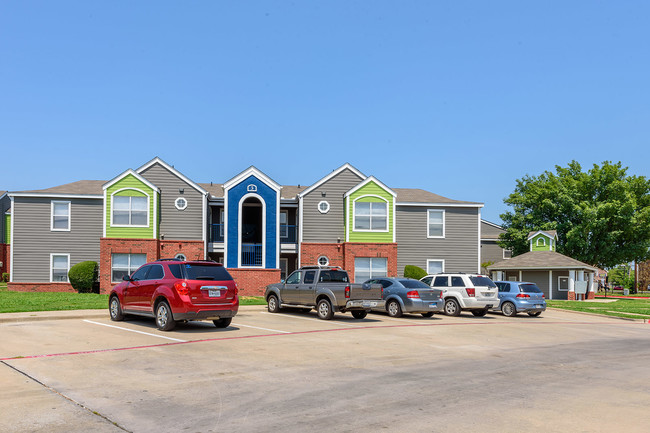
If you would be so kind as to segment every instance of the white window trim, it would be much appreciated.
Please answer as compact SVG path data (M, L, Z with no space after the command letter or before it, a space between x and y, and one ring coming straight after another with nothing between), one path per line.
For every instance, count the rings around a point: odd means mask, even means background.
M445 271L445 260L443 259L427 259L426 264L426 268L427 274L434 275L429 273L429 263L432 262L440 262L442 263L442 267L441 272L444 273Z
M563 292L569 292L569 282L570 278L567 276L558 276L558 285L557 287L558 291ZM562 290L560 280L562 279L566 279L567 281L567 288L565 289L563 289Z
M281 210L280 212L280 216L283 214L287 215L286 216L286 221L285 225L288 226L289 224L289 212L286 210ZM289 231L287 226L286 235L284 236L280 235L280 239L288 239L289 237ZM280 225L282 225L281 218L280 219Z
M383 276L373 276L373 261L376 260L385 260L386 266L386 276L388 276L388 258L384 257L364 257L360 256L355 258L354 277L355 283L357 279L357 271L356 260L359 259L369 259L369 278L380 278Z
M327 256L323 255L322 255L318 257L317 261L317 265L322 266L328 266L330 262L330 260ZM320 262L321 258L323 258L327 261L326 262L325 264L321 264Z
M111 194L110 220L110 227L126 227L149 228L150 226L150 204L151 196L144 191L140 189L134 188L123 188L116 191ZM113 224L114 202L114 196L121 192L127 190L131 190L140 192L147 197L147 225L137 225L129 224L125 225L121 224ZM138 195L134 197L139 197Z
M502 249L502 255L503 259L511 259L512 257L512 251L507 249ZM506 252L508 252L510 253L510 257L506 257Z
M174 258L179 259L183 261L186 261L186 255L182 253L177 253L174 257Z
M318 211L322 214L326 214L328 213L330 209L330 205L328 202L323 200L318 203ZM326 210L322 210L321 208L321 204L323 204L323 203L327 205L327 209Z
M51 253L50 256L50 282L53 283L63 283L65 282L58 281L54 281L53 278L53 260L54 256L66 256L67 258L67 272L69 272L70 268L70 254L64 253ZM66 277L67 281L64 283L69 283L69 278L66 272Z
M385 233L388 233L390 228L390 219L389 217L390 213L389 209L390 207L390 202L384 198L380 196L376 195L363 195L353 200L353 210L352 231L355 232ZM357 201L363 198L367 198L368 197L379 198L382 202L386 203L386 211L385 215L386 221L386 229L379 230L375 229L356 229L356 207ZM370 224L372 228L372 210L371 212L370 219ZM366 203L380 203L378 202L363 202Z
M444 239L446 235L446 211L443 209L427 209L427 224L426 228L427 234L427 238L432 239ZM442 236L431 236L429 232L430 224L430 216L431 212L442 212Z
M175 201L175 205L176 209L181 210L181 211L186 209L188 205L188 201L187 198L183 197L178 197ZM179 200L184 200L185 204L184 206L180 206L179 204Z
M539 237L536 241L536 246L546 246L546 242L545 238L541 237ZM541 240L541 245L540 243Z
M71 201L56 200L51 200L51 217L50 219L51 223L51 231L71 231ZM67 204L68 212L68 228L54 228L54 204Z

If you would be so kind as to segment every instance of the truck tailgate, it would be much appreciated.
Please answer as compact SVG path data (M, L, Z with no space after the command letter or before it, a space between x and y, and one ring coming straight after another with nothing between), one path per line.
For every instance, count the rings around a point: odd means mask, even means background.
M383 289L381 284L368 284L365 283L361 284L350 284L350 295L349 300L382 300L382 293Z

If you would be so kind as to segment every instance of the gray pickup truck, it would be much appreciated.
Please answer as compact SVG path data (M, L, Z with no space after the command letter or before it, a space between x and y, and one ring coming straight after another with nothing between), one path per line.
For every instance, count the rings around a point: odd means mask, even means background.
M303 308L306 312L315 307L319 318L326 320L332 319L335 312L351 312L354 318L363 319L371 309L384 308L385 302L382 298L382 284L351 284L347 272L338 267L308 266L295 271L282 283L268 285L265 294L269 312L276 313L280 311L282 306Z

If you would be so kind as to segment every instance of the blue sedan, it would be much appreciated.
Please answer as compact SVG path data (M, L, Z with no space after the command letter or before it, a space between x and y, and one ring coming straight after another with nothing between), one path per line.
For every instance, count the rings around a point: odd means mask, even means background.
M392 317L400 317L404 313L418 313L425 317L430 317L436 312L442 311L444 301L442 298L442 290L433 288L422 282L414 279L406 278L381 277L381 278L370 279L365 283L381 284L383 288L383 293L382 297L386 302L385 311Z
M498 288L499 305L497 310L501 310L504 315L508 317L514 316L520 312L525 312L534 317L539 316L542 312L546 310L546 303L543 292L533 283L528 282L506 281L494 281Z

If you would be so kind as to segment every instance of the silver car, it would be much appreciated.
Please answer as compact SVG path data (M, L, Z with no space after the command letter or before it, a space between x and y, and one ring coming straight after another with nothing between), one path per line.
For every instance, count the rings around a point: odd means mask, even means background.
M383 289L382 299L385 299L385 309L372 309L375 311L386 311L392 317L399 317L404 313L418 313L425 317L430 317L436 312L442 311L444 303L442 296L442 290L430 287L426 284L418 280L407 278L400 278L382 277L365 281L371 284L377 283L382 285Z

